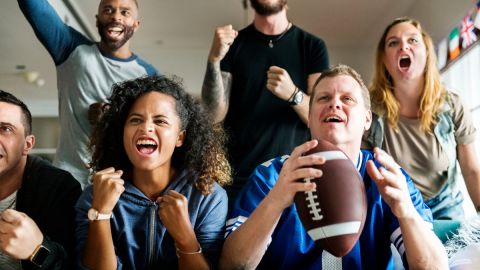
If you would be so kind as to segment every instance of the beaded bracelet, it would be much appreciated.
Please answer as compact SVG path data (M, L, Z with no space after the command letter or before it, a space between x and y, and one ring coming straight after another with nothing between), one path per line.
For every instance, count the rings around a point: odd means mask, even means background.
M202 252L202 247L197 243L199 248L198 249L197 251L191 252L186 252L179 249L175 243L176 254L177 258L180 258L180 255L190 255L201 254Z

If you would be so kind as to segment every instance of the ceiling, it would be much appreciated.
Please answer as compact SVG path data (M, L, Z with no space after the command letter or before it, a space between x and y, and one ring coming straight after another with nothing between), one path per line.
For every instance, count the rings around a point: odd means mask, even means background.
M306 30L324 38L331 53L331 63L341 62L347 64L351 61L364 62L368 68L372 63L371 53L384 27L394 18L401 16L409 16L419 19L436 42L447 36L449 32L474 5L477 0L401 0L352 0L348 1L336 0L289 0L289 19ZM141 27L134 37L133 50L166 74L176 74L184 78L188 89L197 95L203 77L205 63L215 27L231 23L237 30L242 28L252 21L252 11L243 9L243 0L139 0ZM0 5L0 89L11 91L24 100L30 106L35 106L34 115L55 115L57 90L54 65L46 51L37 40L14 0L1 0ZM86 25L88 31L96 35L95 20L98 0L51 0L60 11L62 1L71 3ZM26 83L22 70L17 70L17 65L24 65L26 71L38 71L45 84L41 87ZM359 72L371 74L367 67ZM71 24L77 27L73 19L68 19Z

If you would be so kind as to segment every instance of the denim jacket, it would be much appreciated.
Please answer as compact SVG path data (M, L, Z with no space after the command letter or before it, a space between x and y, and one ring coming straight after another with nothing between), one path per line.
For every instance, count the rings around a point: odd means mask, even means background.
M175 251L174 241L160 220L158 213L159 205L147 197L129 181L125 181L125 189L113 210L113 215L110 221L113 241L117 258L117 269L178 269L178 261ZM187 198L189 217L199 243L207 260L213 268L217 267L219 255L222 248L228 201L225 190L216 183L213 192L206 197L200 191L195 188L192 182L188 180L185 171L164 190L163 194L172 189L182 194ZM88 186L76 204L76 238L77 242L76 251L80 254L78 264L79 269L85 269L80 262L85 246L88 234L89 221L87 217L88 210L91 206L93 186Z
M463 197L457 184L459 176L456 147L457 145L454 134L455 130L455 126L453 120L453 109L448 95L441 112L437 115L437 123L434 128L434 134L437 140L448 157L449 165L446 183L437 195L425 202L431 208L434 219L441 218L450 219L461 218L463 215L463 209L462 207ZM382 148L383 144L385 119L383 117L373 114L371 127L368 135L364 137L364 141L366 141L370 147L377 147Z

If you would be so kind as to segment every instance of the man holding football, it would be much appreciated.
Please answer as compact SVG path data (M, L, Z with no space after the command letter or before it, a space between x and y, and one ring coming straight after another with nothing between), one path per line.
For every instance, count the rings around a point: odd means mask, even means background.
M363 132L370 127L371 121L370 101L368 91L358 73L346 66L340 65L322 73L313 88L309 112L309 126L312 139L296 147L291 154L268 161L257 167L235 202L227 224L227 233L220 264L220 268L233 269L362 269L384 269L393 267L392 254L389 245L394 245L398 251L406 268L421 269L448 269L446 253L441 243L432 230L432 215L410 178L385 152L377 148L372 151L360 150ZM321 178L323 171L314 167L325 163L325 158L312 155L306 156L303 154L317 146L319 139L326 140L340 148L356 166L363 179L367 196L367 218L359 239L351 251L341 258L335 257L323 249L310 238L299 219L293 200L296 193L316 189L315 182L305 183L300 180L307 178ZM339 196L349 196L337 190Z

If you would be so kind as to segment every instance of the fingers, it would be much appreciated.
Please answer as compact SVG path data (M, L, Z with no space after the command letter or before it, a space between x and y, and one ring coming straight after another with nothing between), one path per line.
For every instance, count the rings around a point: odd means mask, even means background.
M267 72L270 74L274 75L275 74L288 74L286 70L280 67L276 66L270 66L270 67Z
M93 194L92 207L103 213L107 213L111 212L113 208L116 204L120 196L125 190L124 184L124 180L121 178L123 174L123 170L116 170L112 167L100 171L94 174L93 181Z
M212 45L208 58L210 63L214 63L218 62L223 59L233 42L236 37L237 37L238 33L237 31L233 29L232 25L227 25L220 27L216 28Z
M217 39L221 41L224 45L226 45L230 46L233 42L236 37L237 37L238 33L236 30L234 30L232 25L225 25L227 26L218 27L215 32L215 35Z
M318 141L315 139L308 141L296 147L295 148L292 152L289 160L293 158L297 158L301 156L310 150L314 148L318 145Z
M179 206L183 206L187 204L188 204L188 202L185 196L178 192L174 190L169 190L166 194L158 198L157 201L159 204L161 208L166 206L167 205L175 204Z
M1 219L6 222L12 224L17 224L21 222L22 218L24 218L26 215L24 213L11 209L7 209L1 213Z
M374 158L385 168L389 171L397 174L401 173L400 166L395 162L393 158L384 151L381 149L375 146L374 151Z

